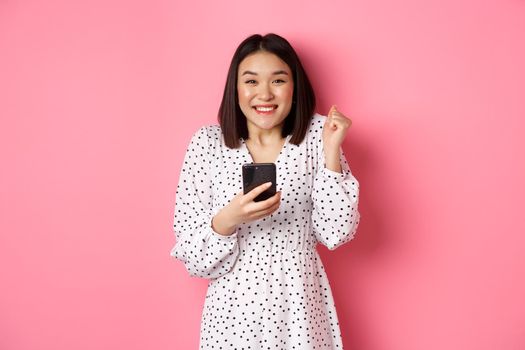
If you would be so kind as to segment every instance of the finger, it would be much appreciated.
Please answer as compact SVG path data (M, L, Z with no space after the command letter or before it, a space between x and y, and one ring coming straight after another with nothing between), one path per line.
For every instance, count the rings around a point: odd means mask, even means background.
M269 198L265 200L257 202L253 202L248 209L249 211L254 213L265 210L272 206L276 203L279 203L281 198L281 193L280 191L276 193L276 194Z
M276 206L263 212L260 212L260 214L254 217L252 220L255 220L263 218L273 214L274 212L278 210L279 206Z
M269 215L276 211L280 206L280 201L268 208L254 213L252 215L252 219L258 219Z
M332 118L340 118L345 116L340 112L338 111L334 111L332 114Z
M346 128L350 126L351 124L351 120L345 117L333 117L332 120L333 125L336 125L336 128Z
M334 129L333 118L332 114L329 114L325 120L324 128L325 127L326 127L330 129Z
M339 125L335 118L333 116L332 119L332 129L335 130L337 129Z
M329 110L328 114L326 115L330 117L336 110L336 106L334 105L333 104Z
M256 187L244 195L245 203L253 201L257 196L269 188L270 188L272 183L271 182L267 182Z
M327 118L327 122L326 125L329 129L334 130L338 127L337 126L335 123L334 118L332 115L331 117Z

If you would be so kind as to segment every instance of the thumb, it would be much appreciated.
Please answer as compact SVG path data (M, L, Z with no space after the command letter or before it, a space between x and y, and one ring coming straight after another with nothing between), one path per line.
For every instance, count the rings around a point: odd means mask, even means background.
M328 113L328 117L331 117L332 113L336 111L337 110L335 105L332 105Z
M336 111L336 106L334 105L333 104L329 111L327 117L325 121L325 126L329 129L334 130L338 129L337 128L336 124L332 121L333 112Z

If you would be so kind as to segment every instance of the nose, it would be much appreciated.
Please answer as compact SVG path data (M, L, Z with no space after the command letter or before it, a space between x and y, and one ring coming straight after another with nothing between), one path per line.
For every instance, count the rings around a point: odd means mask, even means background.
M267 84L260 84L259 86L258 95L261 100L267 101L273 99L274 96L271 90L271 87Z

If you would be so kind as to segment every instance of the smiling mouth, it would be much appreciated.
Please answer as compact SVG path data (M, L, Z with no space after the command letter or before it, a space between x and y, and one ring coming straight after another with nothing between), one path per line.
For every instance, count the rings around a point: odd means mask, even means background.
M278 108L278 105L274 105L270 106L255 106L253 107L256 111L261 112L270 112Z

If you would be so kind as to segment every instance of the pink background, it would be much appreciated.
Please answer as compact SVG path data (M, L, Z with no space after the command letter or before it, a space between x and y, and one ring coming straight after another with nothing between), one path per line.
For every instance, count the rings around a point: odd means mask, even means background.
M374 350L467 349L525 349L525 226L524 222L525 174L525 2L521 0L487 1L447 0L359 1L173 2L157 0L143 1L39 1L5 0L0 2L0 282L0 350L73 349L196 349L207 280L190 278L181 263L168 256L175 240L172 228L176 185L185 149L193 132L203 124L214 123L230 59L236 46L249 34L275 32L286 37L298 51L318 93L320 114L334 104L354 121L344 146L351 166L361 185L361 223L357 239L333 252L319 248L332 285L346 349Z

